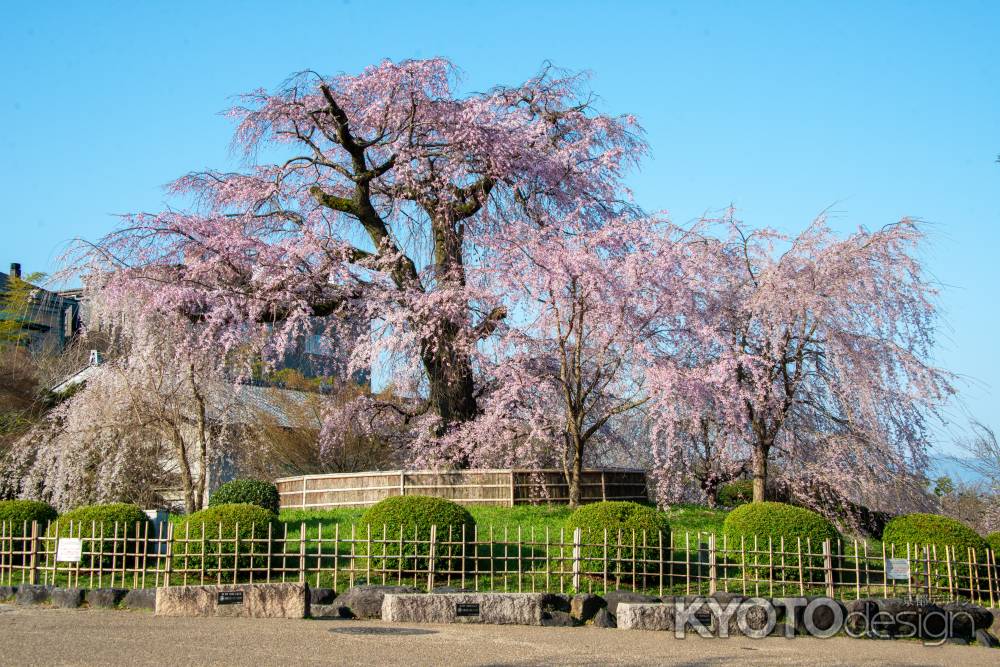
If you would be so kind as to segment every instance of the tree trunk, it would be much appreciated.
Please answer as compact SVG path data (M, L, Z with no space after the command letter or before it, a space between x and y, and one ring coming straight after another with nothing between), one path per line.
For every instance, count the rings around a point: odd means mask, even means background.
M754 445L752 461L753 485L753 502L764 502L766 498L767 471L768 461L769 447L761 442Z
M571 465L569 468L568 491L568 497L569 506L574 508L579 506L581 502L581 489L583 443L574 437L573 446L573 457Z
M478 415L478 407L474 392L473 373L468 355L456 349L457 332L450 326L444 326L433 345L425 343L422 352L422 362L427 373L430 391L429 398L432 410L441 418L440 432L446 430L452 423L470 421Z

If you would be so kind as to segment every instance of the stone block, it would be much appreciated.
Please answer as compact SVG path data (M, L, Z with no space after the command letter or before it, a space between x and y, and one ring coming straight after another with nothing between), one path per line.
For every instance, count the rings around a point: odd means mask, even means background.
M617 611L615 615L617 627L622 629L656 631L671 631L675 629L675 608L673 604L651 603L640 603L620 602L617 606Z
M0 601L10 599L16 597L18 586L9 586L3 585L5 586L0 586Z
M361 585L349 589L343 594L337 597L333 604L338 607L339 615L344 618L376 619L381 617L384 598L386 594L409 594L418 593L419 589L407 586L375 586Z
M309 591L310 605L328 605L332 604L336 597L336 591L331 588L314 588L310 587Z
M155 611L157 616L214 616L268 618L305 618L308 612L307 588L305 584L283 583L277 584L212 585L200 586L177 586L157 588Z
M461 623L527 625L542 625L544 595L539 593L467 593L463 594L386 594L383 602L382 620L394 622Z
M541 623L543 626L554 627L571 627L575 625L574 619L568 612L556 611L543 611L543 614Z
M50 601L52 606L60 608L78 608L83 603L84 595L84 591L78 588L53 588L50 594Z
M44 604L50 602L52 587L48 586L28 585L23 585L18 587L16 598L16 604L23 605Z
M125 595L122 601L123 606L129 609L137 609L154 610L156 599L156 589L150 588L144 589L133 589L128 591Z
M597 595L589 594L579 594L572 596L570 612L572 616L582 622L586 622L594 618L599 611L606 606L605 600Z
M594 627L605 628L613 628L617 627L615 619L605 607L600 609L594 617L593 622Z
M116 608L124 599L129 592L128 589L108 588L90 590L86 592L86 601L89 606L95 608Z
M620 603L641 603L650 604L660 602L660 598L636 593L629 591L615 590L607 593L603 596L606 602L608 611L613 615L617 615L617 608Z

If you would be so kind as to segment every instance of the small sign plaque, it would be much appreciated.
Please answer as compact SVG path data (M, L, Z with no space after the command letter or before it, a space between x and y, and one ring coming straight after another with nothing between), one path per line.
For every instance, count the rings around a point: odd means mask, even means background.
M223 591L218 593L217 601L219 605L244 604L244 591Z
M456 616L462 617L473 616L480 616L480 604L476 603L456 603Z
M70 562L79 563L82 555L82 540L79 538L58 538L56 560L62 562Z
M902 580L907 581L910 577L910 567L909 560L904 558L888 558L885 562L885 569L886 579L893 580Z

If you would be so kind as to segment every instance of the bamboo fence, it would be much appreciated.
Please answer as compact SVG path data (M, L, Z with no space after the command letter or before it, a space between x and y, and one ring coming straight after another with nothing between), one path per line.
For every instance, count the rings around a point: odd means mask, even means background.
M569 495L564 472L556 469L482 469L449 471L431 470L402 470L296 476L276 479L282 509L322 509L369 506L391 496L410 495L426 495L446 498L465 505L485 505L508 506L543 503L567 504ZM646 479L644 471L625 469L594 469L582 471L581 480L581 499L584 503L605 500L647 501Z
M224 530L223 526L186 524L183 532L166 523L154 536L150 525L52 524L45 530L36 523L11 524L0 523L0 585L42 584L84 588L145 587L215 583L308 582L311 586L339 589L360 584L409 585L428 591L443 585L478 591L606 592L617 588L659 595L704 595L720 591L766 597L821 595L840 598L887 597L919 598L943 602L965 600L995 608L1000 606L1000 572L994 552L962 551L949 547L871 545L864 541L822 541L742 539L736 543L709 533L621 533L510 529L420 531L385 527L277 523ZM81 556L76 562L57 561L59 539L80 538ZM904 580L886 577L888 559L904 559L908 569Z

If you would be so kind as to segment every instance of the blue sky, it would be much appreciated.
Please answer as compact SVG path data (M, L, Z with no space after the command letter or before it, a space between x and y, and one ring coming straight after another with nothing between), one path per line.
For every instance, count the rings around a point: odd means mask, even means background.
M19 260L27 271L51 271L67 239L99 237L114 226L113 213L162 208L164 183L192 169L236 166L228 150L231 127L219 114L234 95L259 86L274 87L294 71L352 72L378 60L446 56L464 70L467 91L520 82L549 60L562 67L590 71L604 110L638 115L654 154L629 181L643 207L668 210L679 223L733 204L748 223L795 231L829 206L838 228L877 227L909 214L931 222L932 244L925 256L933 275L945 285L939 363L967 378L962 404L952 412L959 427L971 414L1000 430L1000 358L994 346L1000 321L995 293L1000 282L1000 89L999 2L844 2L730 3L466 2L108 3L7 2L0 22L0 198L0 268Z

